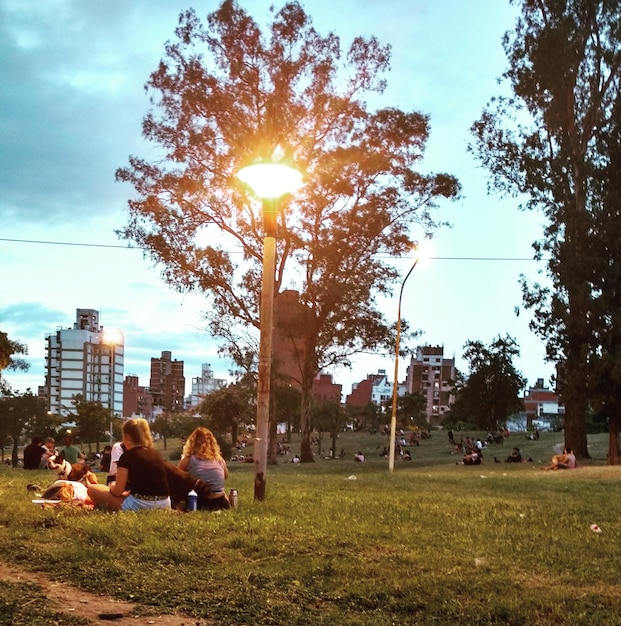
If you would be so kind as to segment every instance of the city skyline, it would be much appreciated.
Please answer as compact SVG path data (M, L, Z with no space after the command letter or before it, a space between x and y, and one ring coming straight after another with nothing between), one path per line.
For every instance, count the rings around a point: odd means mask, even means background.
M20 391L43 384L45 335L71 324L73 310L84 307L99 310L103 327L121 328L125 335L125 372L147 382L150 359L167 349L186 364L189 379L200 372L202 363L210 363L218 378L228 378L229 364L218 355L218 346L205 331L202 313L207 304L199 294L180 294L169 289L139 249L128 247L114 233L127 222L128 187L114 182L114 171L125 164L130 154L149 155L154 150L141 139L141 122L150 105L142 87L163 56L164 42L173 38L178 13L188 5L177 1L153 4L138 0L129 7L118 0L88 6L73 0L60 0L52 5L27 0L21 4L0 0L2 40L6 87L0 98L0 120L4 128L0 175L2 229L0 252L4 286L0 307L0 329L29 346L30 373L6 373L7 379ZM437 218L453 224L435 233L431 258L417 267L404 290L403 317L423 332L417 344L442 345L463 372L462 350L467 339L488 343L506 332L517 340L523 354L515 363L531 384L554 373L552 365L544 363L545 345L528 330L529 312L513 313L521 305L520 273L536 280L538 267L530 244L542 235L543 216L518 210L516 200L487 196L485 172L467 155L468 130L488 100L500 91L496 81L507 64L501 45L502 34L513 27L516 9L501 0L451 1L412 0L406 13L398 0L382 2L345 0L337 6L322 0L304 5L319 32L335 31L346 46L356 35L376 35L381 42L392 44L392 65L385 94L369 103L371 108L391 106L430 114L431 134L422 169L454 173L464 187L460 202L442 205ZM382 369L392 372L392 357L358 356L351 371L341 368L330 372L347 396L353 384ZM240 2L258 22L267 23L270 1ZM396 318L396 296L379 301L389 318ZM218 7L218 2L205 2L196 7L201 18ZM394 260L404 277L412 260ZM400 380L404 379L408 358L401 359Z

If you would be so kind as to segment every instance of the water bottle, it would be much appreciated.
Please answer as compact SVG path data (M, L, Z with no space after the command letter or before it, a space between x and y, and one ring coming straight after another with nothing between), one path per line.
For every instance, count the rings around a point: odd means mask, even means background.
M193 488L188 494L187 499L187 511L189 512L197 510L197 506L198 496Z
M229 495L229 500L231 508L236 508L238 505L238 493L236 489L231 489Z

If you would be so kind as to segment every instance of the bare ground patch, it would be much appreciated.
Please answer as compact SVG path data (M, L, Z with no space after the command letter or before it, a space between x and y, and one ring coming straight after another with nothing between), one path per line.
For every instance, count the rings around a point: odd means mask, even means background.
M80 618L94 624L112 624L142 626L153 625L178 626L207 626L211 623L184 615L170 614L137 615L135 612L137 605L88 592L64 582L51 581L45 574L38 572L30 572L3 562L0 566L0 582L32 584L40 586L42 597L41 602L46 604L50 609Z

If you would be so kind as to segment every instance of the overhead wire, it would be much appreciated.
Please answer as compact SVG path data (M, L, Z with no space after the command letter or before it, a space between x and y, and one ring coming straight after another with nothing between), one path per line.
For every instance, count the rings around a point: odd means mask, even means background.
M107 244L84 242L74 242L24 239L6 238L0 238L0 242L16 243L77 247L100 248L111 249L134 250L147 250L141 246L113 244ZM499 257L495 256L491 257L478 256L474 257L466 256L427 256L427 260L464 261L503 262L513 262L536 261L536 259L529 257ZM396 257L388 256L385 258L399 259L404 257ZM237 251L228 251L233 255Z

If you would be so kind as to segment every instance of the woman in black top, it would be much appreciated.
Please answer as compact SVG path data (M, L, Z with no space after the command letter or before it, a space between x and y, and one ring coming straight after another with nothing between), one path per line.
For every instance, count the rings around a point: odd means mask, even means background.
M123 443L126 449L118 461L116 480L108 486L100 485L92 485L89 489L89 494L95 503L113 510L131 510L170 509L171 505L163 458L154 448L148 423L142 418L127 420L123 425Z

